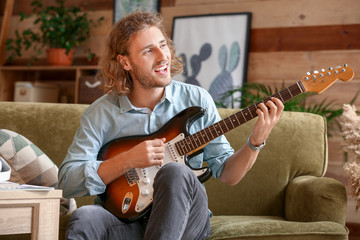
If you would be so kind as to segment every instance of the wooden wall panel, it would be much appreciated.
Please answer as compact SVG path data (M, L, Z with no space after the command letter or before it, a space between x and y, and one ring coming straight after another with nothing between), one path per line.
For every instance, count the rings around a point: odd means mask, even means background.
M250 48L250 52L284 51L295 51L299 50L304 51L311 51L345 49L360 49L360 24L353 24L351 25L342 25L322 26L300 27L270 28L252 29L251 33Z
M359 12L360 6L360 1L356 0L345 0L340 3L336 0L274 0L252 1L236 1L236 3L224 3L220 0L211 2L210 4L206 4L207 1L199 0L193 0L193 4L185 5L176 5L173 7L162 7L161 12L166 20L166 27L171 34L172 22L173 17L178 16L183 16L205 14L243 12L249 11L253 13L252 28L269 28L309 26L344 25L355 24L360 24L360 16Z

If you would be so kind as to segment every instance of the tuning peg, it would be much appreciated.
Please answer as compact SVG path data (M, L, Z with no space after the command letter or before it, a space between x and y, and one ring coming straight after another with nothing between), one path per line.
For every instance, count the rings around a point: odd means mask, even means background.
M312 77L314 81L315 83L317 78L316 75L312 75Z
M306 73L307 75L311 75L311 73L309 72Z
M335 69L337 69L341 68L341 66L336 66Z
M321 69L321 72L325 72L325 69Z
M333 67L330 67L329 70L333 70Z
M348 67L348 64L344 64L344 67Z
M318 70L314 70L313 72L314 74L318 74L319 73Z

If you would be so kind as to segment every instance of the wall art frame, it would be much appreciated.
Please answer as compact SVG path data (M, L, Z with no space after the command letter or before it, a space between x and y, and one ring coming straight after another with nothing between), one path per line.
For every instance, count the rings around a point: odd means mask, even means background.
M140 9L145 11L158 12L160 11L160 0L114 0L114 14L113 19L114 23L118 21L123 17L137 9Z
M172 39L176 48L177 55L183 58L184 64L184 73L174 78L176 80L200 86L208 90L215 102L221 101L226 105L230 106L231 98L223 99L224 94L232 89L240 87L246 82L248 61L248 54L252 16L251 12L240 12L236 13L184 16L174 17L172 32ZM232 96L237 98L240 96Z

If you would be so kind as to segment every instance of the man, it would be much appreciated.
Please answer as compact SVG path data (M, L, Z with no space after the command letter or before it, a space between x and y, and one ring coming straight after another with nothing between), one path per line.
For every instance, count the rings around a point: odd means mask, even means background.
M157 138L143 141L126 151L120 153L104 161L97 161L97 155L102 146L112 140L123 137L152 134L157 131L175 115L190 106L200 106L206 110L205 115L192 124L189 131L194 133L216 123L220 118L212 99L204 89L171 80L172 75L182 72L182 63L175 55L175 51L171 41L166 35L160 17L146 12L134 12L117 23L109 34L104 55L100 58L100 76L107 94L96 101L85 111L81 118L81 123L59 172L59 186L63 189L64 197L75 197L102 194L105 190L107 185L132 168L145 168L163 164L165 147L165 142L172 139ZM150 216L132 223L125 223L106 210L101 203L77 209L68 223L66 235L68 239L186 239L204 239L210 235L210 216L207 205L207 197L204 187L187 166L179 163L168 163L160 168L156 175L153 185L154 190L152 207ZM212 169L214 177L227 184L234 185L238 183L255 162L259 151L253 146L259 146L264 143L283 111L283 105L280 100L273 98L265 104L260 104L257 109L258 119L247 144L235 154L224 136L219 137L212 141L204 148L204 152L190 160L191 167L199 168L205 160Z

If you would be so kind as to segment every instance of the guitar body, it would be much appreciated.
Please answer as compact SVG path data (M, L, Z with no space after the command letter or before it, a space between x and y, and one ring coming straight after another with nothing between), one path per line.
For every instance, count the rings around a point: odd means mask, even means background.
M162 166L154 166L149 168L139 169L132 169L109 184L106 189L105 193L100 196L103 201L106 208L115 215L124 221L131 222L140 218L147 214L151 208L153 191L153 181L156 174ZM170 162L179 162L185 164L192 169L202 183L211 177L211 169L207 167L196 169L191 168L187 161L187 156L179 156L173 144L189 135L188 130L192 123L204 114L205 110L199 107L190 107L177 114L159 130L153 134L147 135L126 137L113 140L108 143L101 148L98 155L98 160L104 161L130 149L142 142L148 140L152 140L156 138L166 138L165 148L165 154L164 165Z

